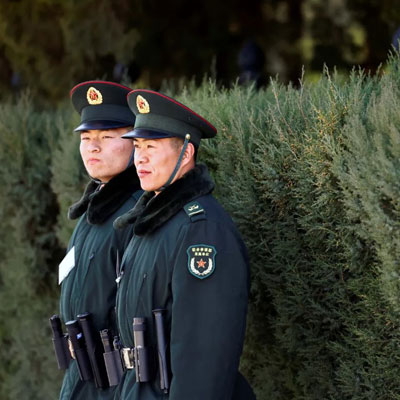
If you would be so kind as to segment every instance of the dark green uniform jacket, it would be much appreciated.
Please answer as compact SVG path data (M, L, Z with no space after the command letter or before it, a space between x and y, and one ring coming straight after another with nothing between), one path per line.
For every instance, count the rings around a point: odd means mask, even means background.
M156 365L154 378L149 383L135 383L135 370L127 370L116 397L125 400L147 400L160 399L183 400L228 400L235 399L252 400L254 396L250 387L238 371L245 331L249 284L247 253L243 242L231 219L210 193L214 186L204 165L198 165L183 177L175 182L155 197L153 192L145 192L133 210L115 221L115 227L123 227L132 222L135 233L124 254L121 266L121 278L117 296L117 319L123 347L134 347L132 327L133 317L145 317L148 325L145 338L152 353L148 361ZM152 309L166 309L165 320L166 331L168 336L171 380L169 395L163 395L160 389L156 353L156 338Z
M101 190L95 180L89 183L81 200L70 208L69 216L72 220L80 217L69 243L68 251L75 246L75 266L62 282L60 303L61 317L64 322L75 319L77 315L86 312L92 313L94 326L97 331L107 328L115 329L116 262L117 256L121 257L132 235L132 229L128 228L117 231L113 228L113 220L133 207L142 193L135 170L133 166L111 179ZM73 360L66 372L61 390L60 399L87 400L113 398L115 388L97 389L92 381L82 382L79 378L76 362Z

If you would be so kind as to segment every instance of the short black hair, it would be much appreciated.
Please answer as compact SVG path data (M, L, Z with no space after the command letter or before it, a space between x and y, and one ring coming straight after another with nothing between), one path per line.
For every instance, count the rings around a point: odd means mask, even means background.
M182 147L184 143L184 139L180 137L171 137L171 139L175 139L170 142L172 142L174 147L178 150ZM194 154L194 158L195 162L197 160L198 146L197 146L193 144L195 150Z

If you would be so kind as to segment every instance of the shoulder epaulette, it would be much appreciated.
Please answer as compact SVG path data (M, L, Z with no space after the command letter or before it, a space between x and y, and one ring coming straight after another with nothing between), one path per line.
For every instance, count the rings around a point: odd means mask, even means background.
M192 201L184 206L184 210L191 220L193 222L197 222L195 221L206 219L206 214L204 209L200 204L200 203L196 201Z

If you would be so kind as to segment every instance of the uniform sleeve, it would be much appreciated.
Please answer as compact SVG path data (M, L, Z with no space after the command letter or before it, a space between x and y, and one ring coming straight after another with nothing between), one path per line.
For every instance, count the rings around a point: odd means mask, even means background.
M172 376L169 400L196 400L231 399L236 378L245 332L248 292L248 267L246 251L240 238L234 230L214 222L203 220L190 224L182 235L183 237L175 256L172 280L171 351L171 364Z

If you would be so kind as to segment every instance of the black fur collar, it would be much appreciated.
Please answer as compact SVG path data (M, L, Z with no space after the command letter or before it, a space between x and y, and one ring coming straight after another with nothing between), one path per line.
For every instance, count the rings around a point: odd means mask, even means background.
M100 224L104 222L116 211L121 207L134 192L140 189L140 183L136 173L135 167L133 165L128 168L113 178L100 189L100 184L93 180L89 182L81 199L70 207L68 213L69 219L77 219L86 212L86 217L89 224Z
M134 233L140 236L152 233L161 226L184 207L189 202L201 196L209 193L214 189L214 185L208 173L207 166L198 164L181 178L170 185L157 196L152 192L145 192L139 200L134 208L114 221L114 227L118 229L124 227L129 224L134 224Z

